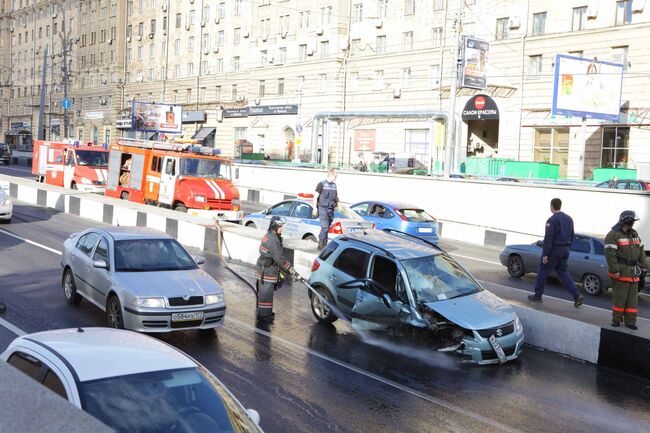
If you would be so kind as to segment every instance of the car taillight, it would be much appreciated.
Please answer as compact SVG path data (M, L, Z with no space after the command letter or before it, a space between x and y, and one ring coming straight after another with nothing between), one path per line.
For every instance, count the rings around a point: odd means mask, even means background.
M332 234L336 234L339 235L343 234L342 226L340 222L337 222L331 226L328 232L328 233Z
M396 214L404 221L408 221L408 219L397 209L393 209Z
M372 226L371 226L373 230L376 229L376 224L372 223Z
M312 265L311 272L314 272L318 270L320 266L320 264L318 260L314 260L313 264Z

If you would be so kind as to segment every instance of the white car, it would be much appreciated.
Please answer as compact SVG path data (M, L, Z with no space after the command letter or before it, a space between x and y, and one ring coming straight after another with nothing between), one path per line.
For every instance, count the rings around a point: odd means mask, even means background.
M157 432L183 433L206 432L261 432L258 413L251 409L246 410L216 377L187 355L167 344L151 337L133 332L106 328L80 328L40 332L16 338L0 356L2 360L7 362L118 432L152 433Z
M8 194L4 190L0 188L0 222L10 222L12 217L13 209L13 205L12 200Z

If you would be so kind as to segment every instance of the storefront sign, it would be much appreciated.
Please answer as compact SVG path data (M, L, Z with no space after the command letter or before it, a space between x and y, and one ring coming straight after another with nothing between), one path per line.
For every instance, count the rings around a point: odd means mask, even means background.
M132 127L134 131L149 132L181 133L181 129L183 114L182 106L178 105L162 104L155 104L144 102L133 101L132 108Z
M489 42L470 37L463 37L463 48L461 70L460 87L467 87L481 90L487 88L487 70L489 47Z
M462 120L466 121L471 120L499 120L499 112L495 101L487 95L477 95L469 99L462 112Z
M288 104L286 105L277 105L257 106L253 106L236 109L224 109L223 114L223 118L233 118L254 116L273 115L293 115L298 113L298 104Z
M10 126L12 130L29 129L31 125L31 123L29 122L12 122Z
M376 129L358 129L354 131L354 151L363 151L374 152L376 143Z
M206 121L206 115L205 111L184 111L182 114L182 122L185 123L191 123L196 122L201 123Z
M115 125L116 129L131 129L132 125L132 120L130 119L120 119L116 120Z

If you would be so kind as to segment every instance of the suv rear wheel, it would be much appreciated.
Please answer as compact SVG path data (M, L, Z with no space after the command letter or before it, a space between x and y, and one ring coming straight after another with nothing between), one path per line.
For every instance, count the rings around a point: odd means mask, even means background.
M331 306L334 302L330 293L325 289L316 287L315 290L317 291L318 295L310 291L310 297L312 313L317 320L322 323L334 323L339 318L333 313Z

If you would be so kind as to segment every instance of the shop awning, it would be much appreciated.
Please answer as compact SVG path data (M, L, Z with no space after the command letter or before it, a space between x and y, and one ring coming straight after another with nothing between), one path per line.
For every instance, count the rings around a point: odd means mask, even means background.
M215 127L203 127L191 138L201 141L205 140L206 138L215 133L216 129Z

